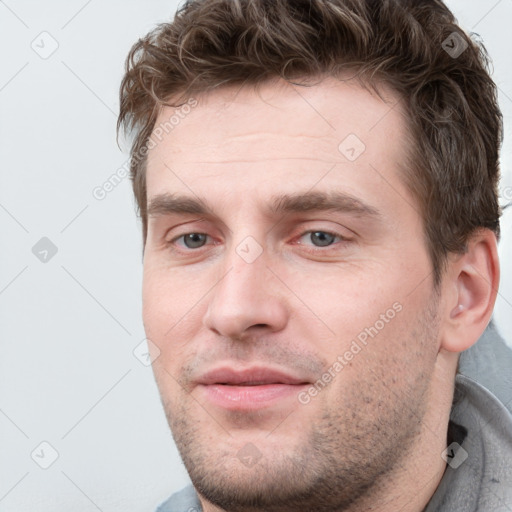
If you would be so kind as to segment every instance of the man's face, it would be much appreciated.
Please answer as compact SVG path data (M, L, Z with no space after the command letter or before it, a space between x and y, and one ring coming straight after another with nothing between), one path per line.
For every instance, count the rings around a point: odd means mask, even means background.
M354 83L330 79L309 88L280 83L259 88L222 89L201 97L188 114L148 153L147 188L150 213L144 263L143 316L147 337L161 352L152 365L170 426L193 483L204 497L227 510L328 510L345 505L382 484L382 476L406 464L403 458L421 435L421 421L430 405L429 387L439 348L436 303L432 289L432 266L425 246L419 207L401 180L400 165L406 166L407 126L396 97L388 91L388 103ZM175 109L164 108L155 126L168 121Z

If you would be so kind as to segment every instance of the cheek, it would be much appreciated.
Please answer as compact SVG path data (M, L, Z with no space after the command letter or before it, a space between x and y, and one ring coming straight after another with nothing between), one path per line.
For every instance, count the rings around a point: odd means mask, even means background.
M157 345L166 361L179 361L178 356L181 350L193 337L202 324L202 316L205 308L204 291L201 287L201 280L186 273L174 271L170 269L163 270L145 263L143 279L142 294L143 303L142 308L143 320L147 338ZM168 357L172 353L172 357Z
M367 312L367 319L361 318L353 321L364 327L352 329L352 336L341 335L334 347L330 346L328 359L333 377L334 386L325 394L324 400L349 409L357 402L366 404L372 414L376 413L372 407L392 406L421 395L433 372L436 360L436 327L434 319L420 308L396 302L390 307Z
M150 259L146 259L144 265L142 293L143 303L143 316L151 328L161 327L162 322L166 324L168 329L184 312L180 311L186 307L187 298L189 295L188 288L185 288L186 284L179 274L154 262Z
M172 311L172 297L167 292L167 285L157 272L148 269L148 265L145 263L143 275L142 296L142 311L144 324L148 338L155 338L154 342L159 342L156 335L162 331L163 327L162 323L167 323L169 320L164 312L168 310Z
M380 268L367 264L364 271L355 266L340 268L327 268L319 272L307 273L295 277L290 283L290 287L304 304L294 301L301 312L306 304L310 311L307 316L314 316L329 328L338 348L342 347L353 339L366 328L373 326L375 322L380 321L380 315L389 313L389 317L394 317L396 312L393 308L394 303L400 300L400 294L393 280L387 281L376 274L387 274Z
M432 364L436 355L436 340L424 335L431 330L424 315L429 305L431 290L430 281L424 279L419 286L416 281L410 286L403 277L400 268L372 268L368 265L366 274L357 271L329 272L328 276L315 275L315 279L296 279L292 285L298 296L303 297L310 310L327 328L318 329L319 322L306 322L307 318L312 318L311 314L302 306L303 315L296 310L299 329L312 343L314 350L318 350L330 366L339 361L338 356L343 357L336 369L345 375L340 381L354 379L356 374L367 375L373 367L372 378L383 371L381 367L398 368L398 373L404 373L404 365ZM328 333L326 337L320 333Z

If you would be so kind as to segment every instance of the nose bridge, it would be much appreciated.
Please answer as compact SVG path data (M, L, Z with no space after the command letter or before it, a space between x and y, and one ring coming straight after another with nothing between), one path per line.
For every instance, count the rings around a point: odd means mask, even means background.
M248 305L255 306L258 298L262 296L260 287L264 287L267 257L263 248L253 237L247 237L230 249L226 257L226 271L214 294L219 304L229 306L229 310L224 312L225 315L231 312L232 315L239 314L246 310Z
M211 329L224 336L235 338L242 336L244 332L252 326L266 326L273 330L280 330L286 322L286 309L282 299L270 285L270 278L271 274L267 269L268 255L261 244L251 236L246 236L242 241L226 250L223 274L212 290L205 318L205 324Z

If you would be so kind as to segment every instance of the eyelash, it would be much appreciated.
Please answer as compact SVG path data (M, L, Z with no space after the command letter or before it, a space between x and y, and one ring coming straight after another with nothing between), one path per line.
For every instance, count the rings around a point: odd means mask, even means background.
M338 242L334 242L330 245L326 246L311 246L313 245L306 246L300 243L297 245L301 245L304 247L314 247L314 249L305 249L311 253L326 252L331 248L332 248L338 243L347 243L351 240L337 233L330 231L316 229L314 230L306 230L295 239L300 239L309 234L316 233L321 233L332 236L336 239L338 239ZM188 232L180 235L165 243L169 246L174 246L178 240L183 239L185 236L193 234L200 235L204 235L211 239L211 237L205 233L197 232ZM178 250L187 253L193 252L197 252L205 247L204 245L197 248L192 248L182 247Z

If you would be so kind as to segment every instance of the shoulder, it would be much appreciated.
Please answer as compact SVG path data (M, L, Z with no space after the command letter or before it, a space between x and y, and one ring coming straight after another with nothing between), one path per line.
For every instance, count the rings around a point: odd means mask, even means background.
M459 371L455 382L454 401L450 419L461 434L456 442L448 441L449 445L442 455L447 464L445 473L439 486L425 511L436 512L452 510L473 510L477 512L486 512L490 510L502 510L504 506L512 510L512 471L510 464L512 456L512 351L501 337L492 323L476 345L461 355Z
M460 355L459 373L477 382L488 390L505 405L509 411L512 411L512 350L499 333L495 325L491 322L477 343ZM508 340L510 344L512 340Z
M195 490L193 486L191 485L176 493L159 505L155 512L201 512L202 509Z

